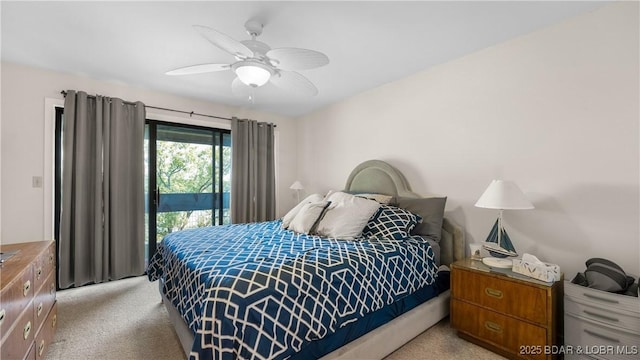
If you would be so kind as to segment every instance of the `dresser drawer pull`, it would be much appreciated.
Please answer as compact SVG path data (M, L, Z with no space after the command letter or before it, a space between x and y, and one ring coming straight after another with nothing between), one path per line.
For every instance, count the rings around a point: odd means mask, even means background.
M0 312L0 324L1 326L5 318L6 313L5 309L1 309Z
M36 273L36 279L39 280L42 274L42 268L38 268L37 272Z
M30 280L27 280L23 285L23 296L27 296L31 287L31 285Z
M503 293L502 291L490 288L485 288L485 293L489 296L500 299L504 298L503 297Z
M31 323L29 320L25 326L24 325L23 334L23 338L25 341L28 337L30 333L31 329Z
M44 348L45 342L43 338L38 346L38 356L42 356Z
M53 254L49 254L49 263L53 263L53 258L54 260Z
M53 281L50 285L50 293L52 296L55 292L55 284Z
M610 316L603 315L586 310L583 310L584 313L591 316L603 319L604 320L612 322L619 322L619 319L612 317L608 317Z
M43 308L43 304L42 302L38 304L37 309L37 316L39 317L41 315Z
M57 314L54 314L52 321L52 328L55 328L57 320Z
M614 338L599 334L589 330L585 329L583 329L584 332L590 335L601 339L609 342L618 343L621 341L619 340Z
M586 293L583 293L584 296L590 298L601 301L617 304L620 302L618 300L605 298L590 294Z
M502 326L496 323L488 321L485 321L484 325L486 329L497 333L501 333L502 331Z

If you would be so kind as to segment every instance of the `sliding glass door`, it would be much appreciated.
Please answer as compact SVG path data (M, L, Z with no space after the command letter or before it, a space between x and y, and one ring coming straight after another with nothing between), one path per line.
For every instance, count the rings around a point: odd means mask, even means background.
M145 171L147 200L146 204L147 226L146 234L148 254L148 258L154 253L158 242L169 233L190 228L226 224L230 222L229 203L231 172L231 159L230 134L228 130L215 129L148 120L146 125L145 138Z

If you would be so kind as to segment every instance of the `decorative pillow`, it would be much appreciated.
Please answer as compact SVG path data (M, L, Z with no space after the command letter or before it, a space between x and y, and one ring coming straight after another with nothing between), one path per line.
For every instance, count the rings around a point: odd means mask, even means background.
M426 236L436 241L440 241L441 237L441 231L446 201L446 197L409 198L408 198L400 197L398 199L398 207L409 211L422 217L422 223L418 224L413 231L412 234Z
M422 221L421 217L401 208L383 204L374 216L369 220L362 233L363 237L373 237L386 238L400 240L410 237L411 231Z
M327 209L326 213L317 226L315 233L322 236L336 238L351 240L361 235L363 229L371 217L378 209L381 205L375 201L357 197L343 192L333 192L324 200L331 201L331 205Z
M324 214L326 209L330 205L330 201L319 201L321 202L316 202L304 204L289 225L288 229L299 233L310 234L314 229Z
M386 195L382 194L368 193L355 193L354 195L358 197L361 197L379 202L381 204L391 204L395 202L395 200L394 196Z
M292 221L304 205L309 203L323 201L323 196L319 194L311 194L304 199L287 213L282 219L282 228L287 229Z

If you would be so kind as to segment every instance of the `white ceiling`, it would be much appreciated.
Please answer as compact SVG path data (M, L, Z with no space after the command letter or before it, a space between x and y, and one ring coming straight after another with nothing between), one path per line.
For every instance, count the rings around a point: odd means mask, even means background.
M1 61L18 63L210 101L237 106L250 106L256 109L292 116L301 115L374 87L396 80L433 66L597 8L604 3L579 1L557 2L482 2L478 1L406 2L301 2L26 2L1 1ZM177 77L164 75L167 70L200 63L232 62L233 57L210 44L193 29L194 24L209 26L238 40L249 39L243 25L249 18L258 18L266 24L263 33L258 39L273 47L299 47L321 51L329 56L330 64L318 69L299 71L317 86L319 94L312 98L304 98L273 88L265 94L257 94L254 105L233 96L229 87L234 75L230 72L212 73Z

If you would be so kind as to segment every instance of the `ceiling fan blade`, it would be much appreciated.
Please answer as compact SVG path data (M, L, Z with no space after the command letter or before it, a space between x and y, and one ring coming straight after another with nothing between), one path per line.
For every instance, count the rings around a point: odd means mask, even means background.
M194 25L194 28L206 39L211 43L221 49L239 58L249 58L254 56L253 51L243 44L227 35L205 26L198 25Z
M197 65L189 66L172 70L165 73L167 75L184 75L205 73L221 71L230 69L230 64L201 64Z
M297 93L308 96L314 96L318 94L317 88L305 77L298 73L290 71L280 71L272 76L270 80L273 84L282 89L295 93Z
M329 63L329 58L324 54L320 52L312 50L297 48L279 48L277 49L273 49L267 52L266 56L273 60L272 63L278 68L285 70L302 70L315 68L323 66Z

